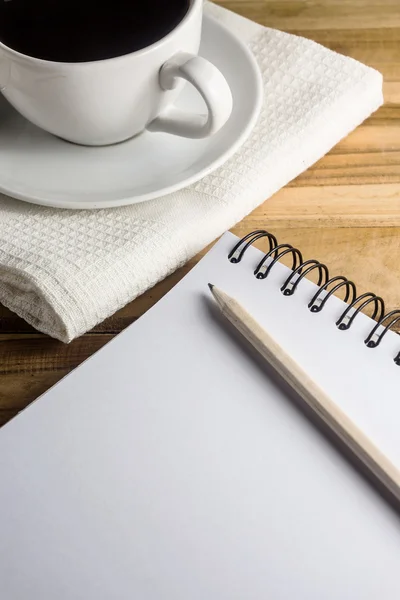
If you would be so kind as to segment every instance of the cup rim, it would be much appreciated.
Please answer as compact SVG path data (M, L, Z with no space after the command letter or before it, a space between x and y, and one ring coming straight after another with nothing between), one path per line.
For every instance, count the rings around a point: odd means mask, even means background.
M192 19L197 9L203 6L203 0L190 0L190 5L186 14L176 27L163 37L152 44L141 49L123 55L105 59L77 62L62 62L43 59L28 55L17 51L0 41L0 50L4 50L8 54L23 60L26 62L33 63L44 66L62 68L62 69L81 68L91 67L97 65L103 66L107 64L126 61L135 56L141 56L151 52L168 41Z

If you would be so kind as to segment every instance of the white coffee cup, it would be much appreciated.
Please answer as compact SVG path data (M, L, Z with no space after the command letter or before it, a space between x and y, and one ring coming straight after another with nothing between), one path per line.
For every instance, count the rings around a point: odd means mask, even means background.
M55 135L74 143L95 146L117 143L133 137L146 129L153 132L165 132L189 138L202 138L210 136L220 130L229 118L232 110L232 95L225 78L215 66L197 54L200 47L203 0L192 0L185 18L166 37L143 49L120 57L90 62L65 63L44 60L22 54L0 42L0 90L10 103L26 118L34 124ZM181 91L185 80L194 86L204 99L208 114L191 114L171 106Z

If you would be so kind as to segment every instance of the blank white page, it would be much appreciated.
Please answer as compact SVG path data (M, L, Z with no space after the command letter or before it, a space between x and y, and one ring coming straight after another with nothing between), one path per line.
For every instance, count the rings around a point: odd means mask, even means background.
M400 598L400 520L394 511L322 435L217 312L206 285L210 281L238 299L396 464L400 464L400 406L399 390L400 370L392 360L400 345L396 334L388 334L376 350L366 348L362 342L373 322L360 314L348 332L339 331L334 324L345 305L332 297L321 314L311 314L306 305L317 287L304 279L293 297L284 297L279 290L289 270L278 264L266 281L256 280L252 272L262 254L250 248L240 265L230 264L226 256L237 239L228 233L179 285L149 312L3 428L0 432L0 598L7 600L381 600Z

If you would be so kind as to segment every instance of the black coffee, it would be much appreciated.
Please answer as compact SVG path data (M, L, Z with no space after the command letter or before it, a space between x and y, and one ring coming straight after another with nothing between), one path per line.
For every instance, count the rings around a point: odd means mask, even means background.
M191 0L0 0L0 41L11 48L26 55L48 60L64 62L79 62L101 60L121 56L146 47L161 39L175 28L182 21L188 10Z

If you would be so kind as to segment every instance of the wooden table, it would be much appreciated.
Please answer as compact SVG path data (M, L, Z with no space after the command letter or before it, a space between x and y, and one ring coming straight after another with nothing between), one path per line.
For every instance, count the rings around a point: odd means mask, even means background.
M356 281L360 291L372 290L386 297L388 310L400 305L400 0L269 0L219 0L220 4L265 25L305 36L377 68L384 74L385 106L311 168L257 209L232 230L239 236L261 226L272 231L281 239L300 247L305 258L315 257L327 263L333 274L345 274ZM67 345L40 334L0 305L0 425L4 423L136 319L169 290L197 262L198 258L107 320L91 332Z

